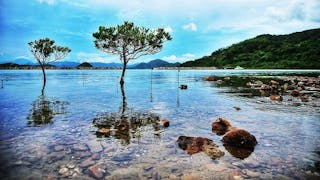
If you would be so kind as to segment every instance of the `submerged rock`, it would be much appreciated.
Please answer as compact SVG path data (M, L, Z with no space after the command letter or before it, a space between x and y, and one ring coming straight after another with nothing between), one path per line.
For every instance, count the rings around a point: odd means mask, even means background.
M242 129L234 129L230 131L223 137L222 141L224 144L225 145L241 147L246 148L251 148L257 145L257 141L255 137L247 131Z
M205 79L203 80L208 81L217 81L217 79L213 76L207 76L203 78Z
M254 150L254 148L244 148L233 146L224 145L225 149L232 155L237 158L241 159L245 159L245 158L249 157Z
M298 97L300 95L299 91L295 90L291 91L291 96L296 97Z
M237 106L234 106L233 108L238 111L242 109L241 108Z
M107 180L116 180L121 179L136 180L143 179L143 175L141 171L141 169L135 168L120 168L114 171L113 171L109 177L106 177Z
M279 85L279 82L275 81L276 80L272 80L270 81L269 82L270 87L271 86L275 86Z
M181 84L179 88L182 89L187 89L189 87L187 85L183 84L182 85Z
M191 155L199 152L202 151L210 157L210 158L215 159L223 156L224 154L225 153L220 150L219 150L217 145L211 140L207 138L197 137L180 136L177 141L180 148L184 150L189 154Z
M264 84L262 84L260 88L260 90L265 90L265 91L273 89L268 85Z
M88 169L88 171L90 175L91 176L97 179L99 179L103 178L104 174L105 171L101 168L101 164L95 164L97 165L90 166Z
M215 120L212 124L212 130L215 134L219 135L223 135L227 132L231 130L232 127L228 120L227 120L223 118L219 118Z
M277 101L282 101L283 99L283 97L279 95L272 95L268 98L270 98L270 100Z
M163 119L162 121L161 119L161 124L165 127L169 127L170 123L171 122L167 119Z

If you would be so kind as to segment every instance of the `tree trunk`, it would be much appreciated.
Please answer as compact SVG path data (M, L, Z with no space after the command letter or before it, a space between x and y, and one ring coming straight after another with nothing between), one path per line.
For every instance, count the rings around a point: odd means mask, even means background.
M123 117L125 112L127 108L126 97L125 95L124 84L121 84L121 88L122 100L122 104L121 117Z
M124 83L125 69L126 71L127 62L124 61L123 66L121 77L120 81L120 85L123 85Z
M45 68L43 64L41 62L40 64L42 69L43 77L43 85L42 89L41 94L44 95L44 91L46 84L46 79Z

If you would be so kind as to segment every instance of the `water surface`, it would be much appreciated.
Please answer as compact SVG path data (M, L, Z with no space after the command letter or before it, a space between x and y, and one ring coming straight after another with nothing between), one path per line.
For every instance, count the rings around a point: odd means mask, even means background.
M1 158L0 177L16 179L57 177L58 178L102 178L110 176L124 178L124 174L133 174L140 178L149 179L194 176L205 178L215 177L220 178L289 178L304 179L310 177L319 177L320 145L320 117L319 100L315 100L318 106L289 106L278 103L268 103L268 97L249 98L226 92L227 88L218 86L212 82L206 82L202 80L206 75L233 76L279 75L297 73L303 74L311 71L261 70L183 70L179 72L175 70L127 70L124 89L126 97L127 111L157 113L161 119L166 118L170 120L170 127L158 129L151 123L142 124L129 131L127 135L121 137L112 132L109 136L97 136L96 129L92 124L93 119L108 113L117 113L122 109L123 101L119 80L120 71L114 70L47 70L47 84L44 96L40 96L42 85L42 74L40 70L1 70L0 75L3 84L0 90L0 146ZM225 149L220 141L222 137L212 133L211 124L217 117L223 117L229 120L233 126L244 128L256 136L259 143L249 157L244 159L236 158ZM180 135L205 137L213 140L226 155L214 160L202 153L189 155L177 146L176 141ZM181 90L177 87L181 84L188 84L188 90ZM99 167L98 174L94 174L94 167ZM240 111L234 110L234 106L242 107ZM320 75L320 70L314 70L315 75ZM265 100L266 103L261 103L261 99Z

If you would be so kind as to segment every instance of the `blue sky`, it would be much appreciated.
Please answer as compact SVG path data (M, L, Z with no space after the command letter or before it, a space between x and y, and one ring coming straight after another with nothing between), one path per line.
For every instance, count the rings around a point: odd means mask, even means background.
M101 52L94 47L92 33L97 31L99 26L113 26L128 21L133 21L136 25L154 29L160 27L171 33L173 40L165 43L163 50L155 55L146 56L131 62L133 63L147 61L158 58L173 62L182 62L195 59L212 53L213 51L261 34L285 34L320 27L320 0L192 0L84 0L0 0L0 33L1 37L0 46L0 63L22 57L36 62L29 51L27 43L40 38L47 37L55 40L57 45L67 46L73 50L63 61L87 62L120 62L118 57Z

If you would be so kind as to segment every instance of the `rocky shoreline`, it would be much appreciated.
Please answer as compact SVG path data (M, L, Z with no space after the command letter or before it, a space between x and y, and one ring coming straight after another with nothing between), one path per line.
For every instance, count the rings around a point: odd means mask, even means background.
M298 106L302 106L302 105L314 108L320 107L319 101L320 97L320 76L315 77L303 76L242 76L230 76L224 77L206 76L203 80L215 83L219 87L232 87L232 90L226 92L238 94L241 96L250 97L267 97L271 101L275 101L284 105ZM260 103L266 103L269 101L266 99L256 102Z

